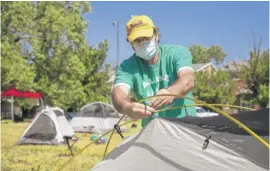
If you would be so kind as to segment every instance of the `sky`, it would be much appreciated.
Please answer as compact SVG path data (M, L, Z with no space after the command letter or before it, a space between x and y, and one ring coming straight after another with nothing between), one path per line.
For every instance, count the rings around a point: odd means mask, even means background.
M90 3L93 11L85 15L86 20L90 21L86 34L86 39L90 45L97 46L103 40L107 39L109 42L109 47L108 56L105 62L112 65L116 65L117 47L117 31L116 27L112 25L113 21L118 20L119 24L119 40L120 62L130 57L133 53L131 46L126 40L126 24L132 15L147 15L151 17L155 25L160 28L161 38L161 43L170 44L176 44L188 47L194 44L198 44L207 47L214 45L218 45L222 47L227 56L224 62L226 63L235 60L245 60L249 58L248 54L253 45L254 36L258 41L261 36L263 38L262 47L264 49L269 48L269 2L206 2L157 2L135 2L121 1L111 2L113 1L101 2L95 1Z

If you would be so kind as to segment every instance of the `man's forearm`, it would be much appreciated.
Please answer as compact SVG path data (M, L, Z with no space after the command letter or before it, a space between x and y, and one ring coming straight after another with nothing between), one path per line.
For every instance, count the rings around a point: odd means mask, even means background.
M127 106L131 101L127 94L120 90L120 88L116 87L118 88L113 89L112 94L112 102L115 109L120 113L125 114L124 110L125 106Z
M189 74L185 75L179 77L181 78L179 78L169 87L167 89L170 93L175 95L184 96L191 90L193 89L194 85L194 76L192 74Z

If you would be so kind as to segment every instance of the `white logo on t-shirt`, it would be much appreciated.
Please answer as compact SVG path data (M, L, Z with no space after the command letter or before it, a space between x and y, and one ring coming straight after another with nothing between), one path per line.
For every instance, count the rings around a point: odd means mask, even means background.
M145 88L154 83L157 83L161 81L165 81L168 82L169 80L169 75L166 75L162 76L156 76L155 80L153 81L148 81L150 82L143 81L143 87Z

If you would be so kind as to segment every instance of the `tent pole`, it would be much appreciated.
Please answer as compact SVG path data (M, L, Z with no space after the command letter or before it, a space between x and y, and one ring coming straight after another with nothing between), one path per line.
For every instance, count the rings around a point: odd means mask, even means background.
M13 105L14 101L14 97L12 95L11 98L11 113L13 123L14 121L14 103Z
M43 98L41 97L40 99L42 107L42 109L44 109Z

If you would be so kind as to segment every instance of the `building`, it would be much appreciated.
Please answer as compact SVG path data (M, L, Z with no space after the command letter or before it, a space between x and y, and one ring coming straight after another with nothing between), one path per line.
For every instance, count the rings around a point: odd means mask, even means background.
M231 79L237 79L235 80L239 79L239 76L241 67L246 66L248 65L248 61L233 61L228 63L222 66L224 67L221 67L221 70L228 72Z
M245 93L251 93L251 91L248 87L244 80L241 80L240 77L240 71L241 67L246 66L248 65L248 61L233 61L229 63L224 65L221 69L223 71L225 71L229 73L229 77L236 82L237 88L235 92L233 92L233 95L237 95Z
M221 69L222 70L228 72L229 74L230 79L232 79L236 84L236 88L232 93L233 96L236 96L236 103L235 105L239 106L243 106L252 108L252 104L248 104L243 100L243 96L246 94L251 94L252 92L249 88L245 81L240 78L240 73L241 67L246 66L249 64L248 61L233 61L224 65ZM238 111L239 113L239 110Z
M195 72L203 71L204 72L209 72L209 75L212 71L216 71L218 69L210 62L208 63L201 63L193 64L192 66Z

